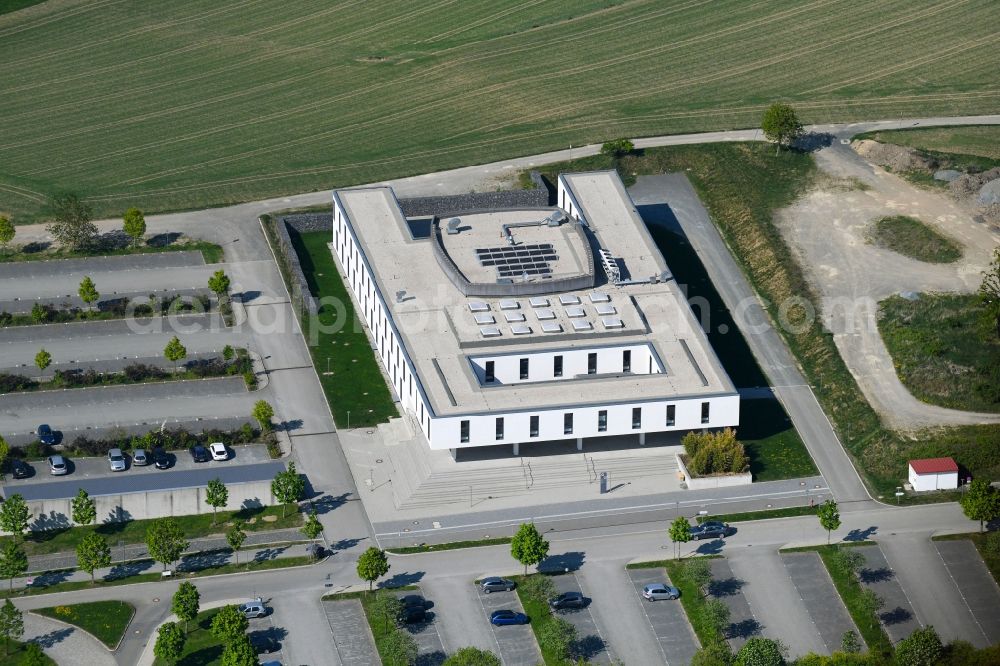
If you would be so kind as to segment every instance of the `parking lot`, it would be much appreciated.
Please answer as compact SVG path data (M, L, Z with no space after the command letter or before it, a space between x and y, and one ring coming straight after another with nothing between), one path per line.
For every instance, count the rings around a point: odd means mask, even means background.
M1000 589L976 550L975 545L967 540L933 542L950 575L970 609L978 626L986 637L986 644L1000 644Z
M670 583L666 571L661 568L649 569L629 569L628 574L635 590L637 600L641 605L645 616L659 644L665 663L671 666L690 663L692 657L699 647L699 643L689 622L680 600L664 600L652 602L646 600L641 596L644 586L654 583Z
M436 624L436 604L433 599L428 599L419 587L414 590L398 591L397 598L402 598L414 595L423 597L428 604L428 610L423 621L404 624L403 627L416 641L418 648L417 666L438 666L444 661L446 657L443 645Z
M828 653L840 651L844 632L853 631L863 646L864 641L846 609L819 555L813 551L801 553L785 553L781 555L786 570L807 610L809 617L819 633Z
M576 628L578 637L578 655L584 657L589 663L608 664L613 663L604 639L593 617L588 605L581 609L567 609L553 612L559 617L566 620ZM553 576L552 579L558 595L567 592L584 592L576 575L572 573ZM590 598L590 604L595 601Z
M267 643L277 646L277 650L261 655L261 661L284 663L284 659L282 647L287 631L275 625L274 620L275 615L273 612L263 617L248 619L248 634L255 645Z
M345 666L369 666L379 662L372 636L360 601L356 599L335 600L324 600L323 605L340 661Z
M895 643L907 637L921 626L906 595L878 545L858 547L865 559L864 567L860 573L861 582L884 600L885 604L879 614L881 620L890 639Z
M530 625L493 626L489 621L491 614L498 610L512 610L516 612L525 612L515 591L496 591L486 594L476 585L477 594L482 607L484 620L489 623L501 658L505 664L512 666L530 666L541 662L541 655Z
M728 640L734 652L738 651L741 646L751 637L760 635L760 625L752 612L749 604L742 591L745 582L735 576L729 562L725 559L712 559L711 564L713 579L709 585L709 591L710 595L722 601L730 609L730 624L726 634Z

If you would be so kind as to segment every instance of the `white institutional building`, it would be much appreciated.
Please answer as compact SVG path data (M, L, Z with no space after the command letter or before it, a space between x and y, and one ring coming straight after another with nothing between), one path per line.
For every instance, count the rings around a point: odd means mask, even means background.
M417 422L431 449L453 451L465 447L507 445L516 454L535 443L562 440L582 450L585 438L634 435L636 445L644 445L646 434L738 425L739 398L615 171L559 175L558 208L476 211L445 219L406 220L390 187L339 190L333 193L333 251L401 405Z

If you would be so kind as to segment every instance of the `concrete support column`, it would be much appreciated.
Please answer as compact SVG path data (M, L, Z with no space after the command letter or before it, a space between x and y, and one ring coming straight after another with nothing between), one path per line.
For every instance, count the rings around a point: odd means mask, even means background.
M577 438L576 443L576 447L578 451L582 451L583 449L583 438Z
M646 441L646 433L640 433L639 436L639 445L641 446L645 445Z
M457 449L453 448L450 448L449 451L453 460L457 460Z
M515 442L512 446L512 455L517 456L519 455L519 444Z

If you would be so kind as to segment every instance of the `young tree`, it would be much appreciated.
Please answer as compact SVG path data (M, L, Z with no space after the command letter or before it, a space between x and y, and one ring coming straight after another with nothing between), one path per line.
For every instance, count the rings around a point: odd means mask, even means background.
M272 426L272 419L274 415L274 409L266 400L258 400L254 405L252 411L253 418L259 422L261 427L262 431L267 432L271 430Z
M222 608L214 617L211 624L211 634L224 643L228 643L233 641L239 637L246 634L249 624L245 615L234 605L229 605Z
M397 623L399 616L403 609L403 603L394 593L382 590L376 593L374 598L369 605L369 611L375 623L382 627L382 632L386 632Z
M9 497L0 506L0 529L10 533L14 536L14 541L19 541L23 539L23 533L27 530L29 522L32 516L22 494L16 493Z
M39 303L35 303L32 307L31 314L31 319L34 324L42 324L48 321L50 310L45 306Z
M79 542L76 549L78 564L78 568L90 574L94 583L94 573L96 569L112 566L111 548L105 539L99 534L95 532L88 532Z
M154 655L159 659L171 665L175 664L180 660L186 639L185 633L181 626L173 622L166 622L159 628L157 638L154 647Z
M578 637L576 628L563 618L556 617L552 619L542 627L538 634L539 647L556 657L560 662L570 658L571 650Z
M171 610L184 624L185 633L189 632L189 622L193 620L197 617L200 606L200 594L196 586L189 582L183 581L179 586L172 598Z
M223 295L228 294L231 284L230 279L223 270L217 270L208 280L208 288L216 294L221 299Z
M20 666L45 666L52 661L47 658L39 644L34 642L28 642L23 648Z
M730 624L730 609L725 603L718 599L714 598L705 601L703 608L703 616L707 622L722 638L726 638Z
M869 618L870 622L870 628L877 626L878 620L878 613L884 605L885 601L869 588L864 588L861 592L858 598L858 605L863 615Z
M323 530L323 526L318 519L315 511L309 512L309 514L301 530L304 535L313 540L317 538Z
M864 556L854 548L838 548L833 554L831 558L835 567L855 577L864 565L865 561Z
M687 519L683 516L679 516L671 523L668 534L674 545L675 559L679 558L680 543L688 543L691 539L690 530L690 525Z
M77 494L71 501L71 511L73 522L78 525L91 525L96 519L96 503L83 488L79 488Z
M803 128L791 106L781 103L773 103L764 113L761 124L764 135L768 140L773 141L777 144L777 154L783 144L790 144L803 133Z
M78 289L78 294L85 304L89 306L98 300L100 296L93 281L89 276L85 276L81 282Z
M978 291L979 298L984 308L984 315L994 326L997 337L1000 338L1000 247L994 250L993 258L986 271L983 271L983 280Z
M16 232L16 228L10 218L2 215L0 215L0 246L6 254L8 244L14 239Z
M216 523L217 509L225 507L228 502L229 492L227 488L220 478L216 478L209 481L207 485L206 496L206 503L213 508L213 516L212 525Z
M828 545L830 544L831 532L839 528L841 524L839 509L835 501L831 499L826 501L818 507L817 514L820 524L828 532Z
M357 573L362 580L369 582L369 591L372 591L374 581L388 573L390 566L385 551L375 547L369 547L359 558L357 562Z
M849 630L842 635L841 649L844 653L853 654L861 653L862 647L858 634L853 630Z
M238 553L246 537L246 533L242 529L243 526L241 522L236 522L226 533L226 539L228 544L233 551L236 559L236 564L238 564Z
M443 661L442 666L501 666L501 661L494 653L474 647L462 647Z
M23 614L8 598L0 608L0 636L3 636L5 643L5 655L9 655L9 646L11 640L19 640L24 633Z
M147 528L145 541L150 555L155 561L160 562L165 570L169 564L177 561L189 544L185 539L182 531L176 520L169 518L161 518L153 521L151 525Z
M224 360L228 362L234 358L235 354L235 350L231 345L228 344L224 346L222 353Z
M132 240L132 245L136 246L146 232L146 222L143 214L141 210L135 207L130 207L125 213L123 219L123 230Z
M603 143L601 150L601 154L618 159L630 153L634 150L634 145L631 140L624 138L620 138Z
M59 243L78 251L88 246L97 235L98 229L91 221L92 212L90 207L81 201L76 194L63 194L53 198L52 205L54 221L45 228Z
M9 445L3 437L4 436L0 435L0 471L2 471L9 455L10 451ZM0 480L4 477L0 476Z
M756 636L748 639L736 654L734 663L738 666L783 666L785 662L785 656L787 649L780 641L773 639Z
M250 641L249 637L245 634L235 638L226 644L221 657L220 662L220 666L256 666L260 663L256 651Z
M187 350L176 335L168 343L164 349L164 357L174 364L174 371L176 374L177 366L177 362L187 357Z
M51 364L53 356L43 348L42 347L36 355L34 360L35 364L39 369L44 377L44 372Z
M974 479L960 500L960 504L966 516L971 520L978 520L980 524L980 532L984 532L984 523L1000 518L1000 492L984 479Z
M904 639L898 643L896 651L896 662L908 666L934 666L941 663L944 652L944 647L933 626L927 626L913 631L908 638Z
M694 653L689 666L730 666L733 660L733 656L730 648L727 642L723 640L716 640L706 644Z
M419 650L418 646L414 638L407 632L394 630L383 639L382 648L386 658L387 666L410 666L416 662Z
M285 517L285 509L288 504L294 503L299 501L304 493L305 489L305 480L297 473L294 462L290 462L287 470L277 473L271 484L271 491L275 498L282 503L282 517Z
M543 538L533 523L523 523L511 541L511 554L513 558L522 564L526 576L528 566L537 565L547 557L550 545L548 541Z
M12 584L13 578L23 575L27 572L28 564L27 556L16 541L12 539L0 547L0 577L5 577L9 579L9 588L12 592Z
M684 575L695 584L697 588L705 595L705 589L712 579L712 573L710 563L707 559L700 558L691 559L684 563Z

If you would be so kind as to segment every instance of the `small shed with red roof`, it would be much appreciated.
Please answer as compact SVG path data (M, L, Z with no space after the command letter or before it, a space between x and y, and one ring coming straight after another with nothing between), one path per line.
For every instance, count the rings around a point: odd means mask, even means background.
M921 491L951 489L958 489L958 464L950 457L909 460L909 481L914 491Z

